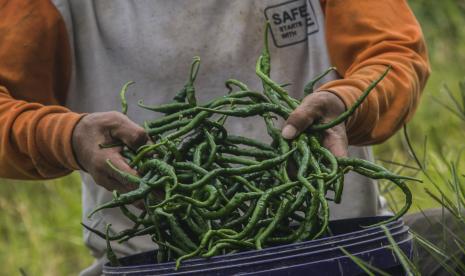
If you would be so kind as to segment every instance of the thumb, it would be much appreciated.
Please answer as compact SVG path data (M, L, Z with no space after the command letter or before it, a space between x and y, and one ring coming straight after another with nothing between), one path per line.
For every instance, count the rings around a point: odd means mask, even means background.
M118 123L114 125L110 132L112 137L121 141L133 150L137 150L138 148L146 143L148 139L148 137L143 128L138 125L129 119L127 116L121 114L117 119Z
M293 139L311 125L316 120L321 117L320 106L313 101L311 97L307 97L290 115L286 121L282 130L282 136L286 139Z

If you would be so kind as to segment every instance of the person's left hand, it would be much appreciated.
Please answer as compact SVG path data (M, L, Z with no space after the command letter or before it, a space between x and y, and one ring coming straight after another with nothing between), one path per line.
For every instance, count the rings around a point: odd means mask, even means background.
M292 139L314 123L326 123L333 120L346 110L344 102L337 96L331 92L321 91L310 94L304 98L301 103L289 116L282 130L282 136L286 139ZM348 152L348 142L345 123L342 123L332 128L326 130L323 140L323 146L330 150L334 155L340 157L347 156Z

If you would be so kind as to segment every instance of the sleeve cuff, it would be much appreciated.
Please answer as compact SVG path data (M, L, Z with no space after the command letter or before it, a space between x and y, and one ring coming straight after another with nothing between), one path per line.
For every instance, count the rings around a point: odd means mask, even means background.
M372 100L377 97L374 94L376 90L370 94L346 121L346 127L349 143L352 145L360 145L364 144L364 140L359 137L365 137L366 133L370 133L370 127L374 125L378 119L377 116L376 100ZM362 95L363 91L359 87L359 85L353 85L347 84L347 80L337 80L328 83L320 87L317 91L326 91L332 93L340 98L345 105L347 109L354 105L357 99Z
M37 128L41 130L37 138L37 145L50 145L40 150L41 154L47 157L47 159L55 161L62 167L69 170L79 170L81 169L77 161L72 145L72 137L75 126L85 114L80 114L67 111L69 112L51 113L42 118Z

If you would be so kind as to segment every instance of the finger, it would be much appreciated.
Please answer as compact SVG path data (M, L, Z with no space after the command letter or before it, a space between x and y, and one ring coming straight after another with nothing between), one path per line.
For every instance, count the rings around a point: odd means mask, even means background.
M110 178L117 182L116 185L118 187L117 190L121 192L127 192L133 190L137 188L137 184L130 181L128 177L125 177L120 173L112 168L106 163L106 168L105 172L107 173ZM114 167L120 171L136 177L138 178L137 172L128 165L124 160L122 156L118 154L114 154L108 159Z
M121 141L125 144L131 149L136 150L147 142L148 137L143 128L138 125L132 121L125 115L119 114L118 118L116 118L116 121L110 132L111 136Z
M348 155L348 142L344 127L340 126L335 127L327 130L325 134L325 136L323 140L323 146L333 153L336 157L347 157Z
M282 136L286 139L292 139L302 132L312 124L316 120L320 118L322 114L321 109L321 105L311 95L305 98L302 102L290 115L286 121L284 126L282 130Z
M98 185L103 187L109 191L110 192L116 191L121 194L129 192L135 189L135 187L130 188L130 187L121 184L119 180L116 179L109 175L105 174L105 176L96 178L95 180Z

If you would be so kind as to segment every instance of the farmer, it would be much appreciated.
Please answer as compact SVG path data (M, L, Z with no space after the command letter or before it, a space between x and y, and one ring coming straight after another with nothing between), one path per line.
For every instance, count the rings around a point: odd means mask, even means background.
M147 142L147 136L138 124L156 115L129 105L129 118L113 110L119 110L118 90L128 79L136 82L128 94L130 104L142 98L148 103L163 103L171 100L184 83L191 58L196 55L203 58L197 84L200 101L225 94L223 81L229 78L240 79L253 88L258 89L262 86L254 72L255 62L261 50L265 21L269 19L273 78L281 83L291 83L289 90L293 97L302 98L304 84L330 66L337 67L337 74L330 75L321 82L317 92L308 96L283 125L282 135L289 140L317 120L329 121L352 105L366 87L390 65L394 68L348 121L327 131L323 144L335 154L372 159L369 145L385 141L412 117L429 73L426 49L420 28L405 0L258 0L254 1L222 0L187 1L175 0L129 1L117 0L83 1L59 0L51 1L1 0L0 5L0 177L19 179L49 179L63 176L75 170L81 170L82 182L83 222L91 227L102 230L107 223L112 223L115 232L132 226L117 210L107 209L97 213L89 221L86 216L94 207L111 199L111 190L124 192L135 188L126 183L104 163L107 158L120 169L136 174L124 161L119 148L100 149L98 144L122 141L134 150ZM332 218L371 216L383 212L375 182L351 173L347 178L342 204L330 207ZM83 275L99 274L104 257L105 241L85 230L83 239L97 261ZM119 256L154 249L149 237L140 237L123 244L115 244L114 249ZM262 123L251 120L229 125L228 129L233 133L259 138L266 132Z

